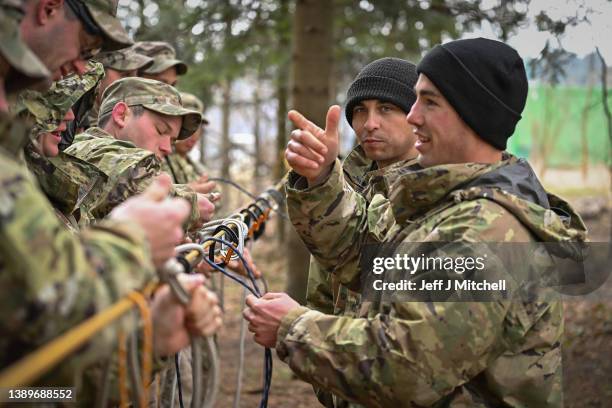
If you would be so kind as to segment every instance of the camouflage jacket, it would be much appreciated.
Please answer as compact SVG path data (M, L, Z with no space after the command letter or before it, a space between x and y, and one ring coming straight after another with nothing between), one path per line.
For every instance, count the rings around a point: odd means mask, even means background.
M560 344L563 332L562 305L551 290L536 291L529 303L514 299L492 302L397 302L373 299L362 304L357 318L327 315L302 307L292 310L283 320L278 332L277 352L298 376L347 400L373 407L403 406L454 407L467 406L562 407ZM502 162L492 165L470 163L440 166L408 172L386 184L389 200L380 194L375 195L367 207L363 201L340 199L352 193L343 180L337 164L326 183L309 189L300 189L299 179L288 188L288 207L294 226L321 265L337 273L341 283L360 292L362 272L356 262L353 268L346 268L345 254L354 263L351 247L363 248L363 237L380 242L404 243L403 250L414 243L439 242L448 255L470 242L564 242L571 258L574 244L585 240L586 230L583 223L566 202L544 191L528 163L507 156ZM512 260L502 259L488 273L501 273L501 267ZM350 216L357 213L366 214L357 222Z
M359 306L359 294L349 290L341 285L330 271L321 268L313 257L311 257L306 298L308 306L324 313L350 315L355 315ZM384 195L385 189L383 175L388 174L392 178L412 168L416 163L416 159L404 160L393 164L383 169L378 169L373 161L367 158L362 148L358 145L346 158L342 164L343 177L349 187L356 193L363 197L366 203L370 201L374 195L380 192ZM345 195L342 199L349 199L355 195Z
M139 148L130 142L116 139L102 129L93 127L76 136L73 143L64 152L67 157L75 157L86 162L95 167L107 177L107 181L102 193L94 198L94 202L86 201L84 205L96 219L105 217L111 210L129 197L144 191L161 171L161 163L152 152ZM184 198L191 204L192 210L187 222L187 228L196 227L200 222L196 193L186 185L175 184L171 193L176 196Z
M57 218L52 207L36 186L34 179L22 162L16 160L27 141L27 127L20 120L0 116L0 286L3 290L0 300L0 309L4 318L0 323L0 366L4 368L96 313L108 307L132 290L141 288L156 276L144 234L136 224L104 221L82 231L78 236L71 233ZM125 325L113 325L105 329L45 378L45 385L79 386L82 368L106 355L110 355L116 344L117 329Z
M97 87L95 91L95 95L94 97L93 104L90 109L86 112L85 117L81 123L84 129L86 130L92 127L98 127L98 122L99 110L100 106L98 101L98 97L99 87Z
M173 152L162 161L162 167L163 171L171 175L176 184L188 184L198 179L202 175L207 173L206 169L199 163L192 160L189 156L185 157Z
M30 147L26 147L25 156L28 168L35 176L40 187L54 207L61 220L74 232L78 231L79 226L89 225L95 218L85 204L95 202L102 192L107 180L106 176L95 167L75 157L68 157L61 151L57 157L48 158L39 154Z
M315 258L311 255L306 298L308 307L323 313L354 317L358 316L361 300L360 294L340 284L337 278L338 273L334 273L321 267ZM379 192L385 195L384 174L397 175L403 171L407 171L415 165L416 159L404 160L379 170L375 163L366 157L362 148L357 145L342 163L342 170L344 179L353 190L365 199L366 203L370 201L375 194ZM344 401L320 388L315 386L315 393L322 404L329 407L351 407L356 408L360 405ZM343 199L350 200L351 196L346 195Z

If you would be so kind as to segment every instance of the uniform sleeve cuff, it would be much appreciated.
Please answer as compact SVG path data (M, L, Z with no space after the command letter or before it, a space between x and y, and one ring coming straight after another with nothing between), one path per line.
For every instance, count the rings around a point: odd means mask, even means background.
M296 308L291 310L285 315L281 321L277 334L277 340L276 347L277 353L282 360L287 353L284 345L284 341L291 327L296 320L302 315L311 310L304 306L300 306Z
M318 191L318 189L328 185L329 182L335 182L341 172L341 163L337 158L333 164L333 165L331 170L325 179L315 186L309 187L306 178L298 174L294 170L290 171L288 179L286 186L288 193L293 192L297 193Z

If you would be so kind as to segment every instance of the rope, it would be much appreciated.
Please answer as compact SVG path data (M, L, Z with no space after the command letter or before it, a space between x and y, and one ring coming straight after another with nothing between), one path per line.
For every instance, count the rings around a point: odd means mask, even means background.
M142 316L144 311L132 294L121 299L113 305L81 323L21 359L14 364L0 372L0 387L8 388L28 385L47 372L54 366L81 347L101 330L110 325L127 313L136 305L140 307ZM247 272L252 288L244 282L233 277L222 268L210 261L206 257L202 258L216 269L237 282L259 297L260 291L249 267L238 248L235 248L233 243L220 239L226 233L220 232L213 237L209 237L201 245L202 250L214 245L213 241L233 247L232 252L239 258ZM227 219L245 223L246 217L250 215L257 228L249 235L249 228L245 233L247 239L251 234L253 239L257 239L259 234L257 230L263 232L263 223L268 217L264 211L263 217L256 216L251 210L245 209L247 213L236 214ZM260 407L267 406L268 393L270 387L272 363L270 350L266 348L264 372L265 381L264 386L264 394ZM280 190L286 181L286 175L275 187L265 192L279 204L282 200ZM143 354L143 379L148 378L149 382L143 382L147 387L150 381L151 353L144 353L149 355L148 364ZM146 330L143 341L143 349L152 350L152 340L147 342L146 337L152 339L152 331ZM185 261L191 264L199 257L199 251L192 251L185 256ZM280 216L287 218L284 214L280 213L277 206L272 206L264 196L255 199L269 205L270 210L276 211ZM151 282L143 290L144 296L149 296L158 285L157 282ZM126 340L126 333L120 333L120 346L125 348ZM128 352L120 349L124 363ZM250 206L262 210L257 204ZM240 238L239 243L245 243ZM241 229L236 225L237 231ZM126 374L124 370L124 379Z
M0 375L0 387L12 387L28 385L47 372L71 353L77 350L104 328L110 325L132 309L133 303L129 298L124 297L112 306L95 315L26 356L13 365L3 371ZM157 286L157 282L151 282L143 291L147 296Z
M226 179L217 177L213 178L210 178L207 180L212 181L219 182L227 184L231 186L232 186L251 198L251 199L255 200L258 198L254 194L250 192L245 188L241 186L237 183L231 180Z
M148 392L152 377L152 365L153 343L153 324L149 306L143 295L139 292L133 291L127 295L130 300L136 304L139 310L143 324L142 359L141 366L142 380L142 388L143 392L140 393L139 398L141 407L148 407Z
M213 372L209 374L207 385L207 391L205 401L204 408L213 408L216 400L219 388L219 379L220 375L219 366L219 358L217 348L215 341L213 337L206 337L207 344L207 349L209 357L211 364L211 370Z
M239 338L239 362L236 380L236 391L235 389L233 408L239 408L240 404L240 398L242 390L242 382L244 367L245 346L246 332L246 320L241 318L241 322ZM243 288L242 294L242 298L241 303L244 309L247 290Z
M123 408L127 408L127 401L129 400L127 384L127 346L126 348L127 337L124 331L120 330L118 338L118 383L119 387L120 407Z
M203 258L207 263L215 269L237 282L246 289L250 291L254 295L259 298L262 294L256 283L252 272L245 259L241 253L236 251L236 254L241 261L253 286L252 288L245 283L229 274L225 269L216 264L208 258ZM264 355L264 386L259 407L262 408L267 408L269 393L271 386L273 365L272 356L270 348L265 348ZM231 245L231 242L218 238L210 237L205 240L204 244L210 241L218 242L227 245Z
M258 197L234 181L218 177L210 178L208 180L227 184L237 189L248 196L255 201L262 200L262 197ZM281 212L278 208L274 208L269 201L266 203L282 218L289 221L289 217L285 213ZM274 190L280 189L285 183L288 177L288 173L287 173L275 187ZM264 198L263 200L268 201Z
M178 391L179 403L180 408L184 408L183 396L182 391L181 377L179 363L179 353L176 353L174 359L175 361L176 379Z
M160 376L156 376L155 380L156 396L156 407L159 408L160 404L161 392L161 380Z

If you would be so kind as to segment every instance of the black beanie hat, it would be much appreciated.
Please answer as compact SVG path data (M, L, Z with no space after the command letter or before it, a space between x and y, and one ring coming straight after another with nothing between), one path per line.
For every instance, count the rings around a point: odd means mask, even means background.
M523 60L513 48L501 42L482 38L458 40L434 47L417 66L418 73L425 75L431 80L462 118L483 140L500 150L505 150L507 140L513 133L525 105L528 89L528 84Z
M369 99L376 99L381 101L393 103L407 113L409 112L416 99L416 96L413 89L417 79L416 66L410 62L397 58L388 57L373 61L364 67L357 76L350 86L347 95L347 101L345 112L348 123L352 124L353 109L359 102Z

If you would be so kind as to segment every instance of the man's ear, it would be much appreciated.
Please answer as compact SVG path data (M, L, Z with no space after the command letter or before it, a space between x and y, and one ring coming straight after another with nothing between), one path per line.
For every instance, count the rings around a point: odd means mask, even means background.
M65 11L63 10L64 4L64 0L39 0L35 10L37 23L41 25L46 25L49 20L54 17Z
M117 127L121 128L121 129L125 127L127 123L127 119L130 113L127 105L123 102L118 102L113 108L111 114L113 122L115 123Z

